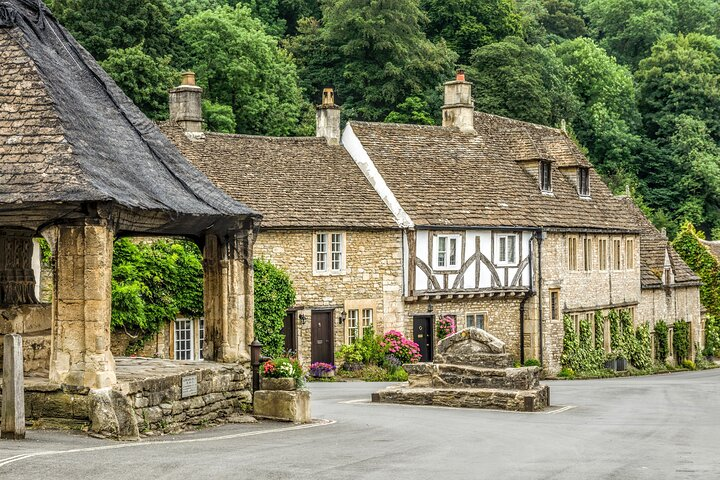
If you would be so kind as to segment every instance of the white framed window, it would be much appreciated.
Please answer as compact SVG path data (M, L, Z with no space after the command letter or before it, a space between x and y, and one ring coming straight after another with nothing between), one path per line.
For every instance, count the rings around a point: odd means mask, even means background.
M458 269L460 265L461 247L461 235L434 235L434 268L437 270L447 270Z
M176 319L174 322L174 360L193 360L194 356L193 341L194 341L193 328L193 321L190 319Z
M501 235L497 235L496 240L496 263L499 265L514 265L518 263L518 236L514 234L503 234Z
M204 352L205 336L205 324L204 317L200 317L198 321L198 350L199 348L198 357L200 360L204 360L204 355L203 350Z
M373 309L366 308L362 310L362 332L361 332L363 336L367 334L372 335L374 334L373 325Z
M346 321L347 325L347 333L348 343L352 344L354 342L360 338L361 334L359 326L359 310L355 309L352 309L347 311L347 317Z
M314 244L313 248L314 256L314 274L341 274L344 270L345 258L345 234L338 232L318 232L314 234Z
M466 327L469 328L473 327L485 330L487 315L486 311L481 313L469 314L466 315Z
M540 164L540 181L541 191L545 193L552 193L552 182L551 163L543 160Z

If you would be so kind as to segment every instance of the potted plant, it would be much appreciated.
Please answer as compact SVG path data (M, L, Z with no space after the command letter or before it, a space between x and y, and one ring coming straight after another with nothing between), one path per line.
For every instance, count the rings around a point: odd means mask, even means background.
M606 354L604 364L604 368L608 370L616 371L617 369L617 356L614 352L610 352Z
M309 372L312 377L317 378L327 378L334 377L336 369L336 366L334 365L322 362L315 362L310 365Z
M262 368L261 383L261 390L296 390L302 379L302 369L297 360L282 357L269 360L265 362Z

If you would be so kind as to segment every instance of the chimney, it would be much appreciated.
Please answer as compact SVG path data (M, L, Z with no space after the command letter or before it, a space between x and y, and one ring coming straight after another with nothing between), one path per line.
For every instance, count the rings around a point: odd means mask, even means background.
M442 127L457 127L461 132L474 133L474 106L471 95L472 83L465 81L465 72L462 70L458 70L454 81L445 82L444 106L442 107L443 119Z
M194 72L186 72L182 74L181 85L169 91L169 102L170 120L175 121L187 132L202 132L202 108L201 104L202 96L202 88L196 85Z
M316 122L316 137L322 137L326 138L329 145L339 145L341 132L340 131L340 107L334 103L334 90L331 88L324 88L322 95L322 103L317 107Z

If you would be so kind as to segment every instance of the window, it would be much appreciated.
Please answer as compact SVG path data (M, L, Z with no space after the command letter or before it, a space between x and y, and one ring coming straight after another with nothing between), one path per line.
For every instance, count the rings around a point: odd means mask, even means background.
M613 242L613 270L621 270L621 241L616 238Z
M580 319L581 315L579 314L570 314L569 316L573 324L576 336L577 337L579 338L580 330Z
M485 330L485 326L487 313L479 313L475 314L466 314L466 327L469 328L473 327Z
M360 338L359 323L359 310L354 309L348 311L347 319L348 339L348 343L352 343Z
M327 233L323 232L315 234L315 273L339 273L343 271L344 267L344 233Z
M205 339L205 323L204 318L201 317L198 321L198 334L199 344L198 342L199 353L198 357L202 360L204 357L204 352L203 354Z
M570 237L567 239L568 251L568 270L577 270L577 237Z
M362 332L363 336L366 335L374 335L373 326L373 309L362 309Z
M629 269L634 269L634 239L626 239L626 268Z
M512 265L517 263L517 235L499 235L497 238L497 263L501 265Z
M540 183L542 192L552 192L552 182L551 167L551 163L543 161L544 162L540 162Z
M193 360L193 321L189 319L176 319L174 323L174 356L175 360Z
M578 191L580 196L590 196L589 168L582 167L578 169Z
M559 320L560 316L559 305L559 291L550 291L550 301L551 305L550 312L552 320Z
M461 236L459 235L437 235L434 237L435 249L435 268L441 270L455 269L459 268Z
M603 271L607 269L607 264L608 248L607 244L608 240L606 239L598 239L598 248L599 270Z
M583 238L583 267L586 272L592 270L592 238Z

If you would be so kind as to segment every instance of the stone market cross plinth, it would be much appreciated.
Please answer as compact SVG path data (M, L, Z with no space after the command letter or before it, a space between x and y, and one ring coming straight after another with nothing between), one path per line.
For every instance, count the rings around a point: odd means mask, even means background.
M513 368L513 359L505 350L504 343L484 330L469 327L438 342L434 363L404 364L409 377L407 386L390 387L373 394L373 401L377 402L476 408L485 408L524 411L538 411L549 405L549 388L539 384L540 367Z

